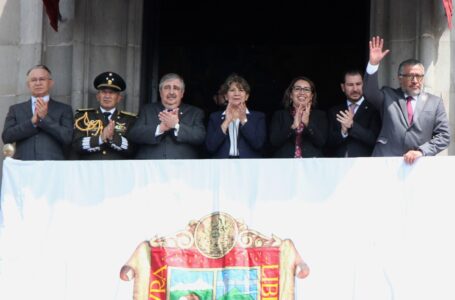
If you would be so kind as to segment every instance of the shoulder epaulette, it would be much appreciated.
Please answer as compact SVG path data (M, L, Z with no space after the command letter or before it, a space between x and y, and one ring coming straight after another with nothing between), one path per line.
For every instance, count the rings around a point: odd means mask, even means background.
M127 115L128 116L137 117L137 114L132 113L130 112L124 111L120 111L120 114Z
M83 112L94 111L97 109L93 108L80 108L75 110L78 112Z

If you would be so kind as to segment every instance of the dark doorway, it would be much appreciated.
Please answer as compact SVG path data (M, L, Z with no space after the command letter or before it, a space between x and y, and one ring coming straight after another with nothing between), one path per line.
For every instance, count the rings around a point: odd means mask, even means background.
M142 96L143 102L156 101L156 84L163 74L173 72L182 75L187 85L184 101L203 108L207 113L217 110L212 98L225 78L231 73L235 72L245 77L252 87L249 104L250 108L262 111L269 114L280 107L283 93L290 81L298 75L304 75L314 80L317 88L320 108L325 109L344 100L339 85L341 72L347 68L366 68L369 33L369 0L335 1L280 1L270 5L265 2L240 0L222 1L182 1L144 0L144 34L143 81Z

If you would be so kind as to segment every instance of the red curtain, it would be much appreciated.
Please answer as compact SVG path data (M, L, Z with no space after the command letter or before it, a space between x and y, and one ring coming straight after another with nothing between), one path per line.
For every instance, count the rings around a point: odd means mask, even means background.
M447 17L447 20L449 29L451 29L452 25L452 17L453 13L452 0L443 0L443 3Z
M43 0L47 15L48 15L51 27L56 31L58 31L58 22L61 18L59 8L59 0Z

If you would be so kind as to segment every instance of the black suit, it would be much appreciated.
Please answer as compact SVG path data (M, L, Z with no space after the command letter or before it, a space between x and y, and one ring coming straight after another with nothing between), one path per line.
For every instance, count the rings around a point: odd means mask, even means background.
M14 158L24 160L61 160L65 159L66 149L71 143L73 128L73 115L71 106L50 99L48 105L48 112L45 118L40 120L36 126L32 124L31 119L33 115L31 99L27 101L16 104L11 106L6 117L2 137L4 143L16 143L16 149Z
M329 127L329 134L328 145L333 148L335 157L370 157L372 153L381 125L379 113L370 103L364 100L359 107L358 107L353 119L353 125L348 131L348 137L343 137L341 133L341 124L337 121L336 116L340 111L348 110L346 103L331 108L328 113Z
M273 156L279 158L293 158L295 153L295 131L291 127L293 123L293 118L289 110L287 109L275 112L272 118L270 129L270 143L276 150ZM326 113L316 109L312 109L309 120L308 126L305 127L302 134L301 154L303 158L308 157L324 157L323 148L326 144L328 133L328 127Z
M125 137L132 126L137 119L135 115L125 112L116 110L110 119L115 121L115 125L113 139L108 142L100 144L100 137L102 128L108 125L108 123L100 109L88 109L84 110L78 110L75 116L75 124L73 142L73 150L79 154L79 158L85 160L103 160L126 159L133 158L134 145ZM96 125L91 127L89 124Z
M155 136L156 130L160 122L158 114L166 108L160 103L154 103L145 105L140 112L138 120L128 133L128 138L139 147L136 158L141 159L183 159L198 158L200 149L197 148L204 142L206 132L204 124L204 114L202 110L196 107L182 103L179 108L179 128L177 136L175 136L175 130L170 130L160 135Z

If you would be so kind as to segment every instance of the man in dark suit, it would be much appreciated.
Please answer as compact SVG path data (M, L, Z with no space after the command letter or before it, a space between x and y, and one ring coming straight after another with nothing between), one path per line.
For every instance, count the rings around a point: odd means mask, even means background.
M380 128L380 117L378 112L363 96L363 82L362 73L356 69L344 72L341 85L341 89L347 98L343 104L335 106L330 109L328 114L329 120L329 134L328 145L333 148L333 154L337 157L367 157L371 156Z
M94 86L97 91L96 98L100 105L98 108L78 109L74 120L74 125L73 150L79 154L79 158L85 160L99 160L122 159L128 159L133 157L134 147L126 137L127 132L132 126L136 120L136 115L128 112L118 110L117 107L122 98L121 92L125 90L126 84L121 76L113 72L103 72L96 77L94 81Z
M196 158L200 155L198 147L204 142L206 132L203 121L204 115L202 110L193 106L181 102L184 95L185 87L183 79L177 74L170 73L163 76L160 81L159 88L161 103L156 103L148 104L141 110L137 121L128 134L129 139L138 145L138 152L136 157L140 159L185 159Z
M65 159L66 153L66 147L70 145L73 128L73 115L71 106L56 101L50 98L49 92L54 83L49 69L43 65L38 65L31 68L27 73L27 85L31 93L31 98L24 102L16 104L11 106L6 117L2 135L2 139L5 144L10 143L15 143L15 151L14 158L24 160L61 160Z
M382 119L382 127L372 156L403 156L406 163L413 164L420 156L432 156L447 148L450 142L450 137L448 121L443 102L441 98L423 91L425 70L423 65L418 60L412 59L403 61L398 68L398 78L401 88L395 89L386 86L379 90L377 72L380 62L390 50L383 51L383 40L379 37L373 37L369 44L370 51L368 64L365 76L364 94L369 101L379 109Z

